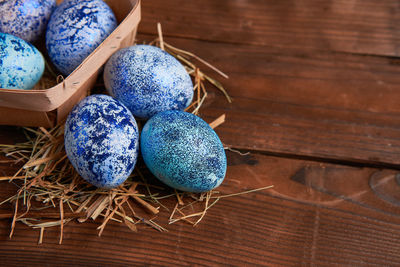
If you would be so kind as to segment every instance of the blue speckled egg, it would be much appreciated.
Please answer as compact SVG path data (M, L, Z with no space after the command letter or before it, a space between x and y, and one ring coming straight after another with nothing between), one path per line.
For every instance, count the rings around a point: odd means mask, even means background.
M69 115L65 124L65 147L66 153L70 161L79 174L88 182L98 187L105 188L112 188L121 184L126 180L133 170L136 163L139 146L139 134L136 122L129 110L123 105L111 97L106 95L91 95L80 102L75 106Z
M42 55L32 44L28 43L21 39L10 34L0 33L0 88L13 89L31 89L40 79L44 71L45 64L44 63L44 59Z
M204 121L200 118L190 113L179 111L166 111L157 114L147 121L142 131L140 140L141 152L145 163L152 173L161 181L174 188L185 191L194 192L203 192L211 190L220 185L224 178L226 173L227 164L225 152L222 144L219 138L212 128Z
M146 45L138 45L122 49L113 54L105 66L104 75L104 79L105 85L109 93L128 107L135 116L146 119L162 111L171 110L183 110L190 105L193 97L193 85L189 75L183 66L172 56L157 47Z
M46 47L49 55L52 61L59 71L66 76L70 74L73 70L81 64L85 58L91 54L98 46L117 26L117 21L112 11L108 5L101 0L64 0L54 11L48 24L46 35Z
M28 42L34 42L45 32L47 24L52 12L56 6L56 0L8 0L6 1L0 1L0 32L12 34Z

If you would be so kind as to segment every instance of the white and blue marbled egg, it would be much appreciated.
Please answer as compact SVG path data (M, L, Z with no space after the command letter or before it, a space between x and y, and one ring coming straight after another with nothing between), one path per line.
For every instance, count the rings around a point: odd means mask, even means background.
M117 26L117 21L114 14L108 5L101 0L64 0L54 11L48 24L46 35L46 47L50 58L53 63L61 73L67 76L77 67L98 47Z
M21 38L28 42L33 42L39 39L40 36L45 32L47 24L52 12L56 6L56 0L9 0L5 1L0 1L0 32L11 34Z
M192 192L204 192L213 189L221 184L226 174L227 162L225 152L222 144L219 138L213 129L204 121L200 118L190 113L174 110L159 113L152 117L145 125L141 134L140 145L141 151L145 164L149 169L159 180L172 187L180 190Z
M123 105L111 97L106 95L91 95L80 102L75 106L69 115L65 124L65 147L66 153L70 161L79 174L88 182L100 188L112 188L121 184L126 180L133 170L136 163L139 146L139 134L136 122L129 110Z
M147 45L137 45L122 49L113 54L106 64L104 72L104 79L105 85L109 93L124 104L130 109L134 116L146 119L151 117L159 112L169 110L183 110L190 105L193 98L193 85L190 76L180 62L171 55L156 47Z
M33 45L15 36L8 34L0 33L0 88L13 89L31 89L40 79L44 71L45 65L43 56Z

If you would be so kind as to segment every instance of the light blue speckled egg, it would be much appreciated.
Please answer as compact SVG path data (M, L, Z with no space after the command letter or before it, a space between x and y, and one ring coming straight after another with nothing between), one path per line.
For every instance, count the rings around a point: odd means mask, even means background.
M33 42L39 39L40 36L45 32L47 24L52 12L56 6L56 0L9 0L5 1L0 1L0 32L11 34L21 38L28 42Z
M147 121L142 131L140 142L141 152L145 163L152 173L161 181L174 188L185 191L194 192L204 192L213 189L221 184L226 174L227 163L224 148L219 138L213 129L204 121L200 118L190 113L179 111L166 111L157 114Z
M19 38L9 34L0 33L0 88L13 89L31 89L40 79L44 71L45 64L44 63L44 59L41 53L31 44Z
M128 107L135 116L146 119L151 117L159 112L169 110L183 110L190 105L193 97L193 85L189 75L181 63L172 56L157 47L146 45L136 45L118 51L112 55L105 67L104 74L104 79L105 85L109 93Z
M116 28L117 24L115 16L109 6L101 0L64 0L54 11L48 24L46 35L46 47L49 55L53 63L61 73L67 76L77 67L81 64L86 57L90 55L107 36Z
M126 180L133 170L136 163L139 146L139 134L136 122L129 110L123 105L111 97L106 95L91 95L80 102L75 106L69 115L65 124L65 147L66 153L70 161L79 174L88 182L98 187L105 188L112 188L121 184Z

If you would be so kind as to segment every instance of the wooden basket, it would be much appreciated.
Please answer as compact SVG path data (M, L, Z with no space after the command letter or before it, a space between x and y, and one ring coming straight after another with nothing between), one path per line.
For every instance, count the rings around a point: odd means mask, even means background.
M62 82L51 88L40 90L0 89L0 125L36 126L51 127L65 118L76 103L86 96L88 92L94 85L101 68L112 54L121 48L129 46L133 44L135 39L137 28L141 17L140 8L140 0L105 0L116 16L119 23L118 27Z

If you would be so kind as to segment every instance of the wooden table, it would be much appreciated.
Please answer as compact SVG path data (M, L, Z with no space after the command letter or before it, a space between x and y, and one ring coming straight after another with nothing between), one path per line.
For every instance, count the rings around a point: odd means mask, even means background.
M37 246L38 232L18 224L13 239L8 239L10 221L0 221L0 254L2 265L34 265L153 266L232 265L241 266L274 265L295 266L299 265L400 266L400 190L398 172L400 166L400 5L398 0L340 0L217 0L188 1L184 0L143 0L142 7L143 15L138 37L141 41L155 38L157 22L161 21L166 41L206 59L229 75L229 80L220 79L234 100L230 105L218 90L209 89L209 97L200 115L210 122L225 112L227 121L216 129L224 144L232 148L252 152L245 156L228 151L228 169L226 179L219 191L231 193L272 185L274 189L223 199L210 210L199 226L193 227L185 223L169 225L169 233L160 233L143 225L136 234L126 227L112 222L105 230L102 237L97 236L98 221L84 224L72 223L65 226L63 245L58 245L59 229L47 230L43 244ZM21 133L17 127L0 127L0 142L13 142ZM12 174L13 167L2 163L1 174ZM13 188L10 184L2 184L4 192ZM161 212L160 221L166 221L167 213Z

